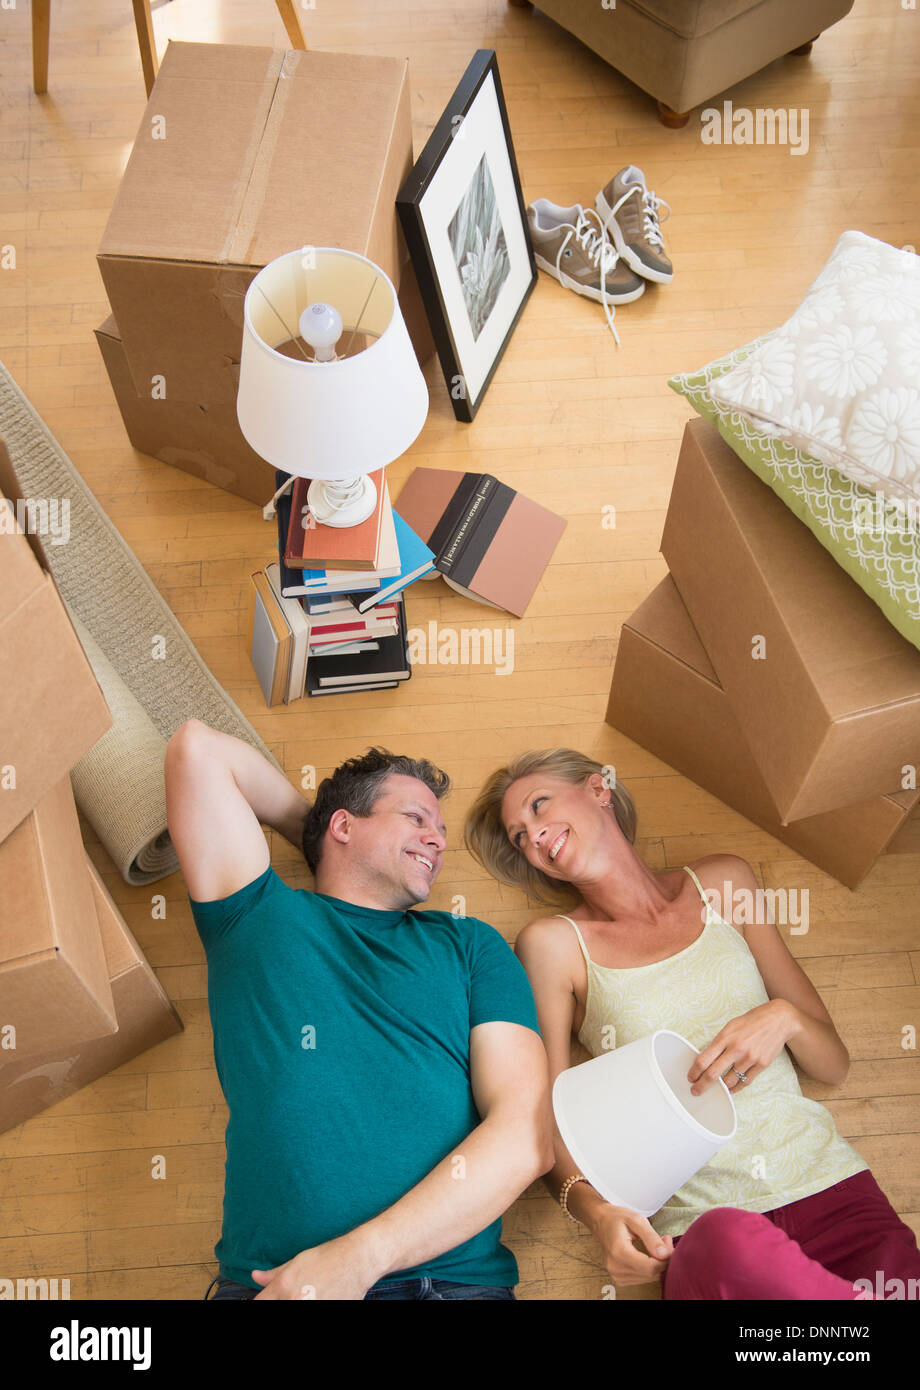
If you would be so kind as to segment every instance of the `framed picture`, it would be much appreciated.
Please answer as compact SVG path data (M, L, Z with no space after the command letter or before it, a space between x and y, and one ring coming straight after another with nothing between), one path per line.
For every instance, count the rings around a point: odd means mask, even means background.
M474 57L396 200L398 211L457 419L472 421L537 278L537 273L494 50L479 50Z

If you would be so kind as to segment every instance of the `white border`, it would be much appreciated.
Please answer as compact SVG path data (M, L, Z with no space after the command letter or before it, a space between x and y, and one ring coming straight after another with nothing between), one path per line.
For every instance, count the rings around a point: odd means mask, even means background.
M451 145L418 205L436 278L440 288L461 374L465 381L467 398L472 406L477 401L490 370L497 359L532 278L528 249L493 74L490 70L465 117L456 126ZM474 339L447 229L484 153L487 158L509 256L510 270L478 340Z

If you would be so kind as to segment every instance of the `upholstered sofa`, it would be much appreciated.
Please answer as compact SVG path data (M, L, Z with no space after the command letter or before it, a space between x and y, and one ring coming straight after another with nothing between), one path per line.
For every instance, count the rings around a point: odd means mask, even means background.
M727 89L785 54L807 55L816 36L849 13L854 0L540 0L537 7L658 101L660 118L668 125L685 125L693 108ZM509 0L518 7L530 6L530 0Z

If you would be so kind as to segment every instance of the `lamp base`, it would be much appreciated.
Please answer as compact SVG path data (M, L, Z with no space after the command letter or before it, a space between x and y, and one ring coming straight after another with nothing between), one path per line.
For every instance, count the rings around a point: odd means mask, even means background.
M308 488L307 500L310 512L316 523L335 528L347 528L360 524L372 515L377 505L377 491L373 481L367 474L353 479L333 480L314 479Z

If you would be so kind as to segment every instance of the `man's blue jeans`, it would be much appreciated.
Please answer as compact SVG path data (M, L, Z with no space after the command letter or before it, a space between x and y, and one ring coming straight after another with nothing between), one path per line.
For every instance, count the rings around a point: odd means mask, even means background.
M375 1286L368 1291L364 1301L397 1300L427 1300L450 1301L462 1299L475 1300L516 1300L512 1289L504 1286L470 1285L422 1277L393 1283L387 1286ZM260 1290L217 1276L211 1283L204 1297L207 1301L255 1299ZM213 1298L207 1298L216 1282L217 1288Z

